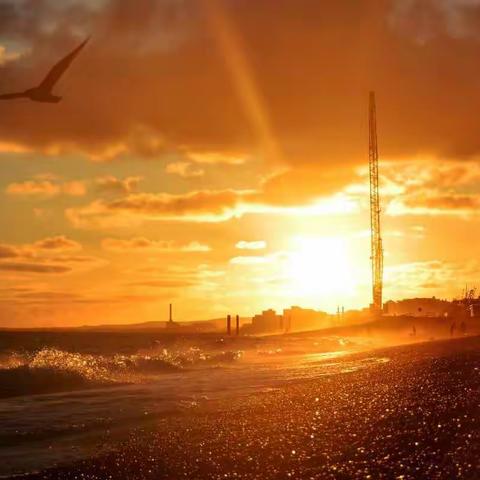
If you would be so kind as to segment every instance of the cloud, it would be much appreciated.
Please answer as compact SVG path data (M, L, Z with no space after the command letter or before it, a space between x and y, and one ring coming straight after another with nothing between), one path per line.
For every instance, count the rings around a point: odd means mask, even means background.
M28 180L30 181L19 182L15 182L8 185L5 192L10 195L23 196L32 196L53 197L62 194L75 197L84 196L86 193L86 187L83 181L72 181L60 183L47 180Z
M435 259L430 260L398 264L387 266L385 270L385 284L387 289L391 286L395 286L395 291L401 292L402 298L425 296L431 296L432 294L449 296L454 292L458 292L464 287L466 282L470 285L475 284L480 270L480 266L476 260L469 259L465 262L460 261L456 262L448 262ZM458 283L461 278L461 285Z
M87 191L87 182L83 181L63 181L52 174L37 175L35 179L21 182L14 182L9 184L6 188L6 193L10 195L22 196L55 197L61 195L77 197L86 195ZM120 196L127 195L134 192L143 178L139 176L130 176L122 179L111 175L107 175L101 177L95 178L93 182L96 191L102 194Z
M5 46L0 45L0 66L2 66L9 62L14 61L19 59L21 55L19 52L9 52L5 47Z
M480 162L474 161L467 162L451 161L435 161L431 160L421 161L393 162L382 165L382 183L385 187L383 194L387 204L386 212L391 215L452 215L463 216L475 214L480 205L480 194L476 192L476 186L480 180Z
M300 206L310 204L321 198L327 197L345 189L351 184L359 180L359 178L356 170L351 168L339 166L318 168L314 166L312 167L299 167L274 174L265 179L257 196L262 203L274 206Z
M80 267L85 268L90 268L98 266L102 266L108 263L101 259L93 256L83 255L57 255L48 258L48 261L56 263L62 263L67 264L74 267L78 269Z
M268 263L272 260L268 257L262 256L238 256L230 259L230 263L236 265L255 265Z
M64 266L30 263L1 262L0 263L0 270L5 271L26 273L49 274L60 274L69 272L72 270L70 267Z
M80 299L82 296L74 293L61 292L47 291L31 291L27 292L18 293L15 297L16 299L40 302L70 303Z
M191 163L182 161L171 163L166 166L165 171L170 174L175 174L180 176L184 178L191 178L203 176L205 173L203 169L199 168Z
M407 206L422 207L433 210L468 210L477 209L480 205L480 195L438 195L436 196L414 198L410 198L407 203Z
M410 35L418 42L422 44L432 40L445 33L454 38L459 39L471 37L478 37L478 32L475 27L475 20L472 21L471 15L475 13L480 5L479 0L393 0L394 7L390 17L392 25Z
M443 160L431 158L422 158L420 157L413 160L389 162L382 162L381 166L382 186L393 184L395 187L395 195L399 192L411 192L428 189L455 189L476 186L480 180L480 161L461 161Z
M111 210L109 202L101 200L97 200L85 206L69 208L65 210L65 217L74 228L83 229L109 229L122 228L139 226L145 218L126 213Z
M3 292L10 296L7 296L9 305L17 305L23 309L27 306L47 305L48 306L53 305L72 306L76 309L82 305L109 305L136 302L148 302L156 299L150 295L114 295L106 297L104 296L93 296L90 294L59 291L27 288L25 289L13 289ZM171 298L175 296L175 293L165 292L160 295L160 298ZM0 301L0 306L4 300L3 297Z
M16 246L0 244L0 259L9 258L14 258L22 256L24 254L21 248Z
M20 273L51 274L66 273L74 271L86 270L105 265L104 261L98 258L84 255L71 255L71 252L76 252L83 248L81 244L63 235L52 237L48 237L29 244L16 245L0 244L0 270Z
M267 245L265 241L261 240L262 241L242 241L244 240L237 242L235 246L238 249L243 249L252 250L265 249Z
M478 214L480 206L480 195L437 194L431 193L426 195L409 196L403 201L393 202L389 205L387 213L394 216L399 215L431 215L435 216L442 215L449 215L465 217Z
M196 191L181 195L175 195L163 193L157 194L144 193L131 195L120 199L109 201L97 200L84 207L66 209L66 216L75 228L106 228L130 226L145 220L173 220L213 222L227 220L235 215L243 194L233 190L207 191Z
M298 170L280 172L265 179L258 190L236 190L232 189L214 190L198 190L180 194L158 193L137 193L113 200L98 199L86 205L67 209L65 213L67 218L74 227L87 229L116 228L132 227L148 220L203 222L221 222L250 213L305 214L325 214L350 212L355 205L346 196L334 198L334 194L359 178L355 170L345 168L339 170L306 168ZM298 189L300 183L302 188Z
M53 196L57 195L60 191L59 187L51 182L47 181L26 181L20 183L18 182L9 184L6 189L6 194L17 195L32 195Z
M210 246L193 241L187 244L179 245L172 241L161 241L151 240L141 237L137 237L127 240L108 238L102 240L102 247L106 250L117 252L156 252L161 253L184 252L207 252L211 250Z
M194 283L188 281L180 280L171 280L165 279L167 280L150 280L130 283L129 286L136 287L161 288L185 288L190 287L194 285Z
M255 17L246 2L221 1L237 50L241 74L250 79L245 85L270 121L270 132L288 166L357 164L365 162L367 91L374 84L377 90L381 154L393 159L426 152L439 157L469 157L480 152L473 106L480 98L477 82L478 59L475 45L478 35L480 5L473 1L414 1L314 2L310 0L283 2L255 1ZM1 104L7 121L0 126L0 141L43 152L82 152L98 160L110 160L122 154L158 158L171 148L193 153L195 161L221 163L233 153L240 158L262 158L260 123L245 111L245 98L238 94L239 86L231 75L232 66L219 43L223 38L209 18L202 2L131 0L116 2L74 2L46 2L10 0L2 3L2 45L21 44L25 54L1 66L2 90L21 89L37 84L51 64L91 32L93 39L56 88L65 99L45 117L44 106L13 102ZM412 42L409 32L426 31L424 44ZM462 96L450 94L462 90Z
M1 142L0 140L0 153L19 154L31 153L33 151L32 150L24 145L16 144L17 143Z
M164 193L156 194L150 194L146 193L134 195L112 202L109 207L113 210L135 212L137 212L149 215L169 218L194 216L198 215L229 216L238 203L243 193L232 190L222 190L220 191L196 191L181 195L173 195Z
M220 164L233 165L240 165L244 164L248 160L245 155L233 154L227 152L223 153L213 151L207 152L202 152L186 152L188 158L197 163L203 164L216 165Z
M44 208L42 208L34 207L32 210L35 217L40 220L44 220L48 219L51 215L52 212L51 211Z
M56 251L73 251L82 249L82 245L79 243L66 237L62 235L60 236L50 237L38 241L33 244L33 248L37 250Z
M117 195L125 195L129 194L133 192L137 189L138 185L143 178L139 176L132 176L120 179L112 175L107 176L101 177L95 179L96 188L99 192Z
M303 215L326 215L350 213L357 208L357 204L345 195L326 197L295 196L288 201L286 192L277 198L273 197L274 203L269 203L270 198L262 192L229 190L201 190L175 195L163 193L158 194L144 193L131 195L121 199L111 201L97 200L85 206L69 208L65 211L66 218L75 228L88 229L130 228L141 225L144 221L171 221L211 223L222 222L241 217L246 214L266 214ZM289 193L294 193L291 189Z

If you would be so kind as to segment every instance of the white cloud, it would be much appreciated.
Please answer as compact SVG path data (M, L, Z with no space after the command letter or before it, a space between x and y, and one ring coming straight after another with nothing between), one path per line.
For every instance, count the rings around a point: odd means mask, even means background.
M262 240L258 241L242 241L244 240L237 242L238 243L234 246L238 249L252 250L256 250L265 249L267 245L265 241Z

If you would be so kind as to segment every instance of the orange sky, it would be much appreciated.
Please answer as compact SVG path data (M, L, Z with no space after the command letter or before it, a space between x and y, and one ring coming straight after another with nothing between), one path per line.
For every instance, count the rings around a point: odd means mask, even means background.
M247 316L267 307L282 308L297 304L334 312L338 304L357 309L370 303L369 229L367 167L367 101L370 88L377 92L385 257L385 299L415 296L457 297L466 284L476 285L479 270L475 237L480 231L477 211L480 204L480 140L476 107L480 104L480 2L473 0L365 0L361 1L313 0L121 0L52 0L45 2L10 0L0 4L0 91L23 90L39 82L50 66L89 34L90 42L55 89L64 101L53 106L21 100L1 103L0 142L1 233L0 244L0 325L12 327L136 322L167 319L167 304L173 300L177 319L206 319L236 312Z

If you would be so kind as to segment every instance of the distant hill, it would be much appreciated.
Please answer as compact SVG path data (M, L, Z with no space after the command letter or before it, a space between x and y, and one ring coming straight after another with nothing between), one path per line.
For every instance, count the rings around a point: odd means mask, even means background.
M154 321L131 324L107 324L88 326L75 327L75 329L80 330L90 331L94 330L99 331L155 331L159 330L166 331L173 330L171 331L194 332L214 332L226 330L226 318L215 318L216 319L180 322L175 322L173 327L168 326L169 321ZM251 321L251 317L241 317L240 320L241 325Z
M111 324L85 325L77 327L44 327L4 328L0 327L0 331L24 330L25 331L83 331L88 332L92 331L123 332L121 331L150 332L155 332L159 331L166 332L170 331L175 332L191 333L200 332L221 332L225 330L226 326L226 318L215 318L215 319L191 321L179 322L175 322L173 327L167 327L168 321L155 321L127 324ZM243 325L251 321L251 317L240 317L240 324Z
M166 321L149 321L151 322L146 322L130 324L103 324L90 326L90 325L78 327L77 329L88 331L96 330L105 331L155 331L157 330L166 331L168 322ZM193 331L217 331L220 327L220 319L213 319L211 320L200 321L178 322L174 322L174 329Z

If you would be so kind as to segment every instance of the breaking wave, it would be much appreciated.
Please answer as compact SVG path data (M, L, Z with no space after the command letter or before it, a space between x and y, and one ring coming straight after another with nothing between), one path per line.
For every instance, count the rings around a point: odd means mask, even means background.
M156 351L131 355L116 355L108 356L69 352L53 348L44 348L34 353L14 352L0 355L0 397L6 397L42 393L48 393L110 386L115 385L152 381L162 373L173 372L188 368L217 365L234 361L240 358L241 352L231 351L211 353L202 352L199 348L190 348L186 350L175 352L164 349Z

